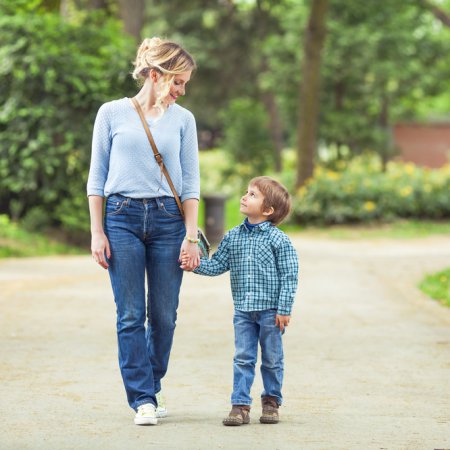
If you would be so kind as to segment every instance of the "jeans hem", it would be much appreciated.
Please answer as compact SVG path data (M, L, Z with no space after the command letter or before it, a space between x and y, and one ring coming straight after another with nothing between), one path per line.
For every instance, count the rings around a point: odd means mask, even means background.
M251 406L252 403L247 400L239 401L237 401L231 400L231 404L234 405L240 405Z

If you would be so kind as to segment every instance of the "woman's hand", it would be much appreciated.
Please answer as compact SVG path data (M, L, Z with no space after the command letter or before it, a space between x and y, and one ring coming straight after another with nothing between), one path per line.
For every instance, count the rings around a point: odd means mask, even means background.
M109 266L108 262L106 261L105 254L108 259L111 257L110 247L108 239L103 231L92 232L91 245L91 249L92 255L94 259L99 265L105 269L107 269Z
M192 243L185 239L182 244L180 250L179 261L182 262L182 266L183 270L191 271L200 265L200 254L198 244Z

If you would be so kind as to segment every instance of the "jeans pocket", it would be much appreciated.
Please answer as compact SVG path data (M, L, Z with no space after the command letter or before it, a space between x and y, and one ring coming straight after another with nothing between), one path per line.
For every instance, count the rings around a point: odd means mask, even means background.
M129 203L129 199L114 195L109 197L108 198L106 202L106 215L108 216L112 216L117 215L124 212L126 207Z
M166 200L162 199L158 199L158 209L165 215L169 217L176 218L181 218L181 213L175 200L173 199Z

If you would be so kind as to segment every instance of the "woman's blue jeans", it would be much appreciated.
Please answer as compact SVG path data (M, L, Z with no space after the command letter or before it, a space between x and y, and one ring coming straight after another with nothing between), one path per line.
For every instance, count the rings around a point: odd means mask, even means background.
M110 243L111 255L109 261L109 272L116 305L119 364L129 404L134 409L145 403L157 404L155 395L161 388L161 381L167 370L176 322L180 288L183 274L178 260L180 249L185 233L185 225L173 197L163 197L147 199L134 199L115 194L107 198L105 216L105 232ZM145 284L146 278L148 291L147 296Z
M252 401L250 394L255 375L255 368L259 342L261 346L261 372L264 389L260 397L271 396L276 398L278 405L282 404L282 395L281 391L284 371L284 359L282 343L282 334L279 328L275 325L276 313L275 309L250 312L235 310L233 319L235 336L235 352L233 368L233 390L230 401L234 405L251 405Z

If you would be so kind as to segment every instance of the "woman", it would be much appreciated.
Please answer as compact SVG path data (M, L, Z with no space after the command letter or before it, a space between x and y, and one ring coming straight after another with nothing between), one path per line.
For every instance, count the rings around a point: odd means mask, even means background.
M182 250L187 252L191 269L199 265L199 249L196 243L199 190L198 148L195 119L189 111L176 104L177 98L185 94L185 88L196 65L191 55L176 43L153 38L144 40L137 53L133 77L142 82L142 87L135 97L142 109L156 144L183 205L185 218L184 222L168 183L156 162L145 131L131 99L124 98L103 104L98 111L93 133L92 155L87 189L91 219L92 255L95 261L109 272L116 305L119 364L129 404L136 412L134 422L138 425L152 425L157 423L157 417L165 417L167 413L161 395L161 380L166 373L174 333L182 274L179 261ZM106 197L106 206L103 220L103 204ZM144 291L147 276L148 294Z

